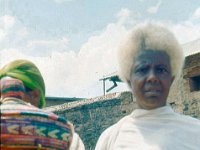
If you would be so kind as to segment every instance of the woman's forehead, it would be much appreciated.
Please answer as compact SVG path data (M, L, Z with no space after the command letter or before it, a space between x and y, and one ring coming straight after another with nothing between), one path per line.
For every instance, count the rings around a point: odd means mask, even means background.
M161 51L146 50L141 52L136 56L135 61L136 65L138 63L154 63L165 64L167 64L165 65L170 64L170 58L168 54L166 53L167 52Z

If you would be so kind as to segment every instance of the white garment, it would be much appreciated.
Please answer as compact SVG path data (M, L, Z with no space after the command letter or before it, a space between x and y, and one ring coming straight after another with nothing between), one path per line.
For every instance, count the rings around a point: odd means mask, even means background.
M81 139L77 133L75 132L74 132L71 145L70 146L70 150L85 150L84 144L83 143Z
M119 122L105 130L100 137L97 143L95 150L200 150L200 120L191 117L178 114L173 111L170 106L166 106L152 110L148 110L138 109L132 112L132 114L121 119Z

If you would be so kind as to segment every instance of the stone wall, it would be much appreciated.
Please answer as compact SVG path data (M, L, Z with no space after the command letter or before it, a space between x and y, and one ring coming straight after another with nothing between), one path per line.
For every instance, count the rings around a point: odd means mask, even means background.
M187 115L189 115L196 118L200 119L200 91L195 91L191 92L190 87L189 78L182 78L178 80L174 86L173 86L169 95L168 101L172 106L175 111L176 112L181 113Z
M121 118L126 115L131 113L137 106L134 99L133 101L132 94L129 92L125 92L121 93L115 93L104 96L94 98L85 100L81 100L78 102L73 102L53 107L51 107L45 108L57 114L69 119L74 125L75 127L76 132L79 134L85 145L87 150L93 150L96 143L101 133L107 128L118 121Z
M67 103L80 100L84 98L79 98L71 97L73 98L65 97L45 97L46 101L46 107L55 106L56 105L60 105L64 103Z

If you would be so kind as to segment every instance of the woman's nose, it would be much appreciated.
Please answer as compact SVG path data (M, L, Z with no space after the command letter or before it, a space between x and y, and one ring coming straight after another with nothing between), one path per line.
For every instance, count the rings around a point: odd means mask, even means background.
M147 81L150 82L158 82L159 81L155 71L154 70L150 70L147 77Z

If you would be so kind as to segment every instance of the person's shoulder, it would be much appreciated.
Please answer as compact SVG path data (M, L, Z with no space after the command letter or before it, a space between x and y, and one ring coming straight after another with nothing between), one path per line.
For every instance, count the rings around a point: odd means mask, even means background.
M113 131L113 129L114 131L117 125L117 123L114 123L116 124L112 125L104 130L100 136L99 139L107 139L111 136L111 134ZM102 140L100 140L100 141L101 141Z
M119 133L119 129L124 122L128 116L125 116L116 123L104 130L102 134L100 136L97 142L97 144L95 150L104 150L111 149L109 148L113 146L111 146L117 137Z
M117 129L121 127L122 124L126 121L129 116L124 116L126 117L121 118L118 122L112 125L106 129L105 129L101 135L104 136L110 136L114 135L109 133L112 133L116 131L120 131L118 130Z
M111 136L111 134L114 129L116 125L116 124L113 125L104 130L98 139L97 144L96 142L95 150L107 150L110 142L109 141L111 140L109 140Z

